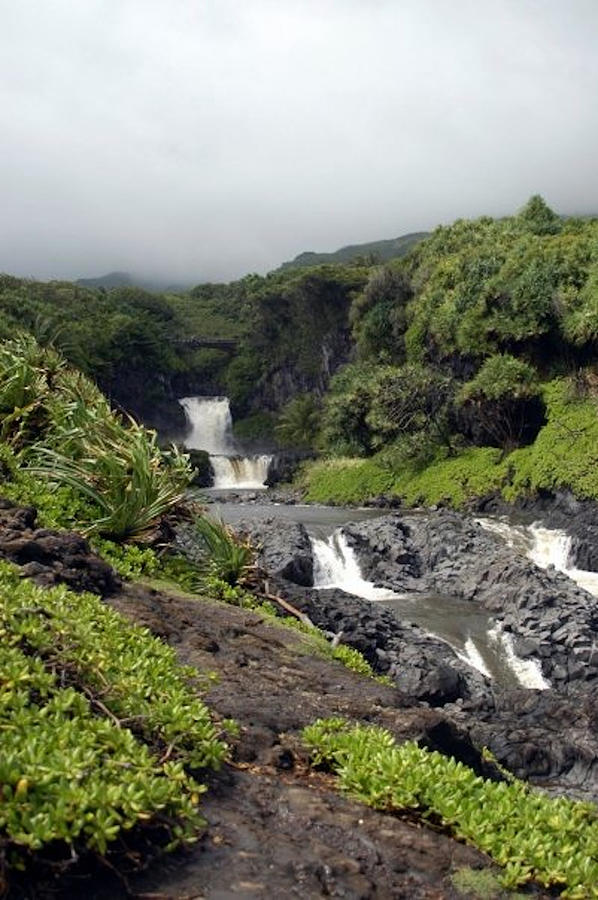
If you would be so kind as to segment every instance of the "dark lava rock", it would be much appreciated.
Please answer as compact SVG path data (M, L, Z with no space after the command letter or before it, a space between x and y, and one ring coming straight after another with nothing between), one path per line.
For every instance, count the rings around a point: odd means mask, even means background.
M342 642L360 651L376 671L391 676L401 691L413 698L435 707L461 700L471 707L492 705L492 695L488 679L459 659L448 644L426 632L417 625L400 621L385 607L351 595L337 589L309 590L276 579L274 586L277 592L310 618L313 623L326 632L342 636Z
M92 552L87 541L78 534L35 528L36 510L31 507L17 507L5 499L0 499L0 557L23 567L23 574L33 579L38 585L47 586L63 583L76 592L89 591L106 597L118 590L121 583L118 576L108 563Z
M258 549L258 559L261 566L272 574L306 587L313 585L313 553L310 539L306 528L298 523L284 521L275 516L251 521L243 520L235 524L235 531L239 534L248 537Z
M496 620L517 639L524 642L527 657L537 659L546 678L562 682L583 681L594 683L598 680L598 661L593 647L598 636L598 604L593 597L560 572L541 569L508 545L501 537L485 530L472 519L457 513L443 510L425 515L393 515L348 526L344 530L359 559L366 578L398 592L422 592L449 595L461 600L469 601L489 611Z
M598 571L598 503L593 500L578 499L569 491L540 491L536 496L519 499L515 504L508 504L499 496L489 496L475 504L478 512L512 516L514 512L523 522L530 524L535 521L540 521L547 527L564 531L572 537L571 547L570 564L587 571Z

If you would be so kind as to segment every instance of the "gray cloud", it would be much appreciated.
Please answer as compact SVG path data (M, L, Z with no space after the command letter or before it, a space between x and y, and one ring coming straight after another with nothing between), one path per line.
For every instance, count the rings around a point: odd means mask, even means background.
M334 249L343 244L394 236L461 216L510 213L537 191L562 212L598 212L597 162L598 6L591 0L359 0L45 0L0 0L0 106L3 126L0 147L0 270L42 277L74 277L119 268L176 278L227 278L273 267L304 249Z

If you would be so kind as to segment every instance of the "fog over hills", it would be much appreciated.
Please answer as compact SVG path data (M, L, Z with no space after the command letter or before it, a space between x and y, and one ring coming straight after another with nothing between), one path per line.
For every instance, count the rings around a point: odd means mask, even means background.
M77 277L120 271L177 284L238 278L248 272L266 273L302 249L339 248L388 236L419 232L461 217L506 216L537 192L558 212L590 213L598 204L596 173L598 56L595 51L598 16L596 0L509 0L476 4L468 0L394 0L288 0L143 2L139 0L90 2L20 0L6 6L0 33L0 80L4 121L0 157L0 270L40 279Z

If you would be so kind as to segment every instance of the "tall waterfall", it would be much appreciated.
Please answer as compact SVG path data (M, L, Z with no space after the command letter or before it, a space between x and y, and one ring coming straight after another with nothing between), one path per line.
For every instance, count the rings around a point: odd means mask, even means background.
M241 456L236 449L232 431L232 420L228 397L186 397L179 400L191 429L184 442L188 449L200 449L208 452L214 475L214 487L222 489L238 489L242 488L259 489L264 488L271 459L271 455L263 454L248 456Z

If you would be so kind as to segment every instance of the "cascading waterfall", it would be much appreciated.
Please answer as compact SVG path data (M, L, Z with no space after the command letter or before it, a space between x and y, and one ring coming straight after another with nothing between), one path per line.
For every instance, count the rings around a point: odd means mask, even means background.
M490 640L496 643L504 653L509 666L515 673L521 685L530 689L545 690L551 687L551 683L543 675L540 661L531 659L525 660L518 657L515 651L513 637L502 628L502 624L498 623L487 632Z
M581 587L593 595L598 597L598 573L580 569L570 565L572 542L571 536L560 530L547 528L536 522L529 526L511 524L501 519L492 519L480 518L476 520L485 529L501 536L510 546L520 550L541 569L551 566L569 577Z
M449 645L460 659L490 679L497 673L526 688L545 689L551 686L543 677L539 663L520 659L516 654L511 637L496 623L488 627L488 617L482 614L483 626L477 623L476 639L482 643L478 646L469 632L474 618L469 603L465 612L460 610L465 634L459 635L446 629L444 634L440 633L443 629L438 623L438 616L430 615L424 608L424 599L395 592L389 589L378 587L370 581L364 579L355 553L340 528L325 540L314 536L310 537L314 559L314 589L337 588L357 597L375 602L387 602L397 615L406 614L436 637ZM451 618L451 605L447 597L438 601L446 606L444 617ZM430 628L431 622L436 622L436 630Z
M338 588L350 594L372 601L391 599L400 596L389 590L377 587L371 582L364 579L361 573L360 567L355 554L341 530L336 530L326 541L312 536L311 540L314 557L314 585L315 589Z
M209 453L214 476L214 487L222 489L260 489L265 487L265 482L272 457L266 454L262 454L245 457L237 453L232 432L232 420L228 397L186 397L179 400L191 429L185 440L185 446L189 449L204 450Z

